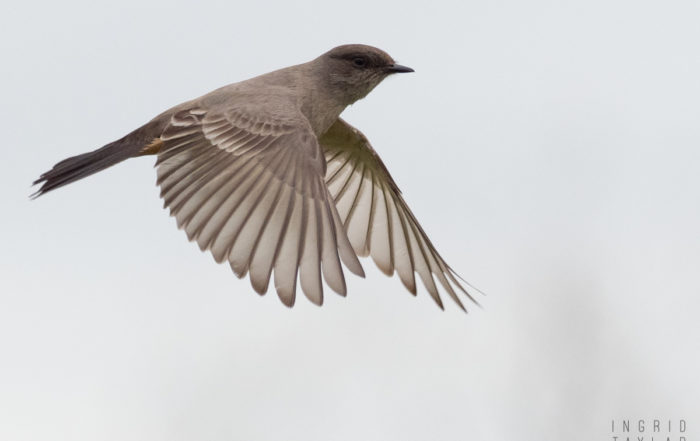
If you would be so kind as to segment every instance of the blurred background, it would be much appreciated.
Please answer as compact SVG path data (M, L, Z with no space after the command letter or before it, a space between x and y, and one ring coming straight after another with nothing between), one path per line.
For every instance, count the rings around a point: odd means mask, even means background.
M687 420L686 440L700 437L700 280L700 51L700 2L652 1L335 2L123 1L110 3L70 1L7 4L0 20L3 159L0 164L3 238L0 260L0 440L564 440L612 440L611 420ZM60 159L97 148L127 133L169 107L223 85L311 59L344 42L380 46L417 73L392 77L343 115L367 135L388 166L410 206L449 265L487 294L466 316L450 303L440 312L422 287L414 299L396 278L387 278L365 259L366 280L349 275L349 297L329 294L321 309L301 297L290 311L271 292L263 297L188 241L162 207L155 184L154 158L137 158L31 202L30 183Z

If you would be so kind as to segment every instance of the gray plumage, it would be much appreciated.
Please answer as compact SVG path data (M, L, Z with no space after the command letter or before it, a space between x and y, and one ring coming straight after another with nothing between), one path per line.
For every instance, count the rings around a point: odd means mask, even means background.
M61 161L34 182L41 185L35 197L87 176L129 158L144 155L157 155L157 180L164 203L191 241L196 241L202 250L209 250L217 262L227 261L238 278L249 274L253 288L260 294L266 293L271 277L282 303L291 307L295 301L297 278L305 295L318 306L323 302L323 281L337 293L346 295L346 285L341 264L357 275L365 276L357 256L371 256L380 269L390 276L396 271L409 292L416 293L416 272L435 302L443 308L435 279L463 310L457 290L471 298L449 266L442 259L406 205L395 182L363 134L338 117L346 107L365 96L389 74L413 70L396 64L386 52L365 45L345 45L334 49L309 62L276 71L224 87L196 99L171 108L128 135L97 150Z

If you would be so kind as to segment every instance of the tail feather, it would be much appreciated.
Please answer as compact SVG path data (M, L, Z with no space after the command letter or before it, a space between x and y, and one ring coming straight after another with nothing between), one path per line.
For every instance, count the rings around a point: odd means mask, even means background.
M69 158L58 163L50 170L42 174L37 180L33 182L33 185L42 184L39 190L31 196L34 198L40 196L45 193L83 178L116 164L128 158L130 156L124 156L117 148L118 140L92 152L86 153Z
M68 158L54 165L52 169L44 173L32 184L35 185L41 184L39 190L32 194L30 198L36 198L48 192L91 175L134 156L138 156L142 150L154 136L148 134L153 132L152 127L146 125L118 140L108 144L94 151Z

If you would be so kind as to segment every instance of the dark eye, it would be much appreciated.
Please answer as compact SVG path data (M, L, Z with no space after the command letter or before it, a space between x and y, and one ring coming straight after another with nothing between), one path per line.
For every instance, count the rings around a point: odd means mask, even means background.
M353 65L357 67L365 67L368 63L367 64L367 59L363 57L354 57L352 61Z

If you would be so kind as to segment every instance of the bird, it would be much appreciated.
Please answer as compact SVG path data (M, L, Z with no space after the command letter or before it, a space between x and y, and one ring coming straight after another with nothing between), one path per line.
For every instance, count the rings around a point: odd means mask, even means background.
M445 309L437 284L466 312L460 294L479 305L472 292L477 289L462 279L443 260L405 202L397 184L364 134L340 117L345 108L366 96L389 75L415 71L397 63L385 51L368 45L350 44L334 48L312 60L225 86L167 110L125 136L98 149L60 161L32 183L41 187L31 197L35 198L133 157L156 156L155 166L161 199L180 229L204 251L209 251L218 263L228 262L237 278L249 277L253 289L261 295L267 293L271 278L281 302L290 308L295 304L297 281L306 297L316 305L323 305L325 284L343 297L347 290L343 266L359 277L366 276L358 257L370 256L385 275L396 274L408 291L417 295L416 273L438 307Z

